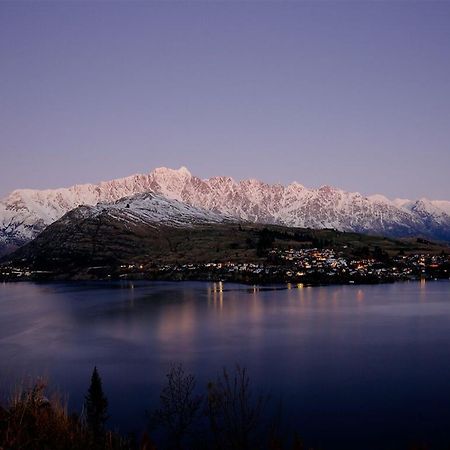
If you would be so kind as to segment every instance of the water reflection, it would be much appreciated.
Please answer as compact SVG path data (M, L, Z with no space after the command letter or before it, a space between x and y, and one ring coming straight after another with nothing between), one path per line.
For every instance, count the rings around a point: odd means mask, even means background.
M364 291L362 289L358 289L356 295L358 301L360 302L364 300Z
M70 401L77 407L81 404L92 367L97 364L102 370L115 424L126 429L139 423L152 398L156 399L169 362L182 361L197 375L200 383L204 383L225 365L231 366L238 362L248 367L255 383L283 397L288 416L302 424L302 433L314 443L326 447L328 435L335 448L377 448L378 442L392 442L395 449L402 436L430 435L445 436L450 408L450 361L448 357L450 314L450 283L438 282L367 286L306 287L301 284L265 287L236 285L225 283L160 283L124 282L118 283L55 284L39 285L28 283L0 285L0 374L11 381L29 374L47 374L64 390L71 391Z
M213 307L217 309L222 310L223 306L223 282L220 282L216 283L214 282L210 288L209 285L207 289L208 295L208 304Z

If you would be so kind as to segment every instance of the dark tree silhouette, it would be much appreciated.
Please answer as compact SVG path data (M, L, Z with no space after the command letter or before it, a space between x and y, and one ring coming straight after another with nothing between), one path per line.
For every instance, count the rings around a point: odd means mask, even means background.
M195 377L190 374L186 374L182 365L172 366L167 376L167 384L163 389L160 398L161 405L160 409L156 410L152 417L153 424L165 428L175 449L180 450L183 448L182 444L185 437L190 432L193 425L199 414L200 407L202 402L202 397L194 394L196 384Z
M222 450L249 450L259 447L257 442L262 421L262 410L267 399L262 395L253 395L250 385L250 379L246 369L236 366L236 370L231 377L225 368L222 375L216 382L210 382L208 386L208 393L206 409L206 414L209 419L210 426L215 442L215 448Z
M108 402L103 390L101 378L95 366L91 378L91 383L85 398L86 421L87 425L93 434L95 438L99 438L104 434L105 424L108 417L107 412Z
M256 246L257 252L257 256L261 257L262 256L266 256L267 252L267 249L270 248L275 240L275 232L272 231L267 228L265 228L259 232L258 236L257 247Z

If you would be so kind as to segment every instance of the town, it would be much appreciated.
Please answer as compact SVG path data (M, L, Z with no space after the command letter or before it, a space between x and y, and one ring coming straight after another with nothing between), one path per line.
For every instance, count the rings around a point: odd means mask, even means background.
M450 279L450 255L443 252L439 255L425 254L399 254L393 257L385 255L357 257L329 248L290 249L274 248L268 251L266 258L251 262L217 261L195 263L157 264L153 262L128 263L117 266L96 266L86 268L84 279L140 279L163 280L197 280L226 281L263 284L272 283L299 283L312 285L323 284L338 284L347 283L351 284L378 283L408 280ZM7 265L0 267L0 281L60 279L55 272L42 270L33 270L27 267L15 267Z
M349 257L332 249L285 249L271 249L266 262L237 263L232 261L226 262L211 262L199 264L194 263L175 265L168 265L148 268L148 275L156 279L201 279L219 281L232 281L248 283L267 283L288 282L308 284L374 283L400 281L400 280L445 279L450 278L450 256L446 254L437 255L423 254L401 255L381 261L374 258L359 258ZM122 267L120 278L126 278L131 275L127 270L140 271L139 267Z

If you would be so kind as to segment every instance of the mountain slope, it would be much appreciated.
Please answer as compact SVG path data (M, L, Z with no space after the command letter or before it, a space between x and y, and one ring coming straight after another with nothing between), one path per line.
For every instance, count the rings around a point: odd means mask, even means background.
M172 227L188 227L208 223L222 223L230 220L227 217L213 212L192 206L175 200L171 200L153 193L143 193L129 197L125 197L112 203L99 203L94 206L81 206L73 210L73 214L65 216L60 220L68 219L72 220L74 215L78 215L78 219L93 219L103 216L108 216L118 221L122 221L126 224L142 224L157 227L162 225Z
M251 235L256 243L257 232L243 232L241 225L231 222L226 217L153 194L148 193L122 199L111 204L99 204L95 206L80 206L70 211L49 226L33 240L9 255L3 257L2 263L31 268L38 273L50 271L55 278L96 278L106 270L117 269L123 265L136 268L142 264L149 265L160 265L182 261L206 261L219 256L225 260L236 255L237 248L229 242L238 243L243 257L255 258L256 249L247 250L247 238Z
M0 203L0 254L11 250L35 237L47 226L80 205L95 205L100 202L111 203L123 198L141 193L153 192L162 196L217 213L248 221L291 226L317 228L334 228L338 230L381 234L394 237L419 235L430 238L450 241L450 201L410 200L391 200L379 195L366 197L358 193L352 193L326 186L316 189L309 189L295 182L285 186L277 184L271 185L255 180L245 180L238 182L229 177L215 177L204 180L194 176L185 168L177 170L159 168L146 175L137 175L98 184L88 184L53 190L16 190Z
M449 248L418 239L402 240L329 230L314 230L245 222L237 223L210 212L152 194L139 194L110 204L101 204L94 206L81 206L69 212L48 227L33 240L12 254L0 259L0 279L60 280L65 279L104 279L128 277L166 279L226 279L249 282L261 281L268 282L292 281L289 277L300 269L292 261L293 252L311 251L315 247L327 246L324 254L330 265L329 270L333 269L334 252L349 261L368 257L379 258L376 264L389 262L389 258L400 253L405 255L418 252L440 254ZM300 280L315 283L325 281L323 262L321 258L319 270ZM335 272L330 272L335 282L349 281L346 268L337 276ZM372 282L384 278L372 278ZM279 257L288 254L290 258ZM303 270L299 277L306 275Z
M76 268L108 264L115 264L120 261L128 261L138 255L145 257L164 254L177 248L177 243L171 240L173 235L184 242L193 233L201 234L201 230L213 226L227 226L231 220L223 216L150 193L145 193L122 199L113 203L100 203L95 206L80 206L70 211L49 226L32 241L16 251L11 257L20 262L27 260L27 264L39 267L50 267L54 270Z

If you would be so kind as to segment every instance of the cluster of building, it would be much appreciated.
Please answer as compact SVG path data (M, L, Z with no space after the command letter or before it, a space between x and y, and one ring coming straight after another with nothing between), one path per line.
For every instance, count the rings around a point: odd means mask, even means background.
M284 249L276 248L269 251L267 259L259 262L216 262L173 264L132 263L124 264L114 268L109 266L90 267L86 269L86 276L96 278L136 278L181 280L185 279L208 280L224 280L254 283L288 282L318 284L323 283L372 283L389 281L415 279L450 278L450 254L433 255L415 254L380 258L351 256L345 252L345 248L341 251L330 249ZM0 279L51 279L54 273L45 271L34 271L28 268L0 266Z
M156 267L151 270L154 276L173 277L179 279L216 279L240 281L279 282L289 281L310 283L333 282L376 282L428 278L450 278L450 255L425 255L417 254L388 258L382 261L370 257L358 258L330 249L314 249L271 249L266 262L219 262L197 263L166 265Z

